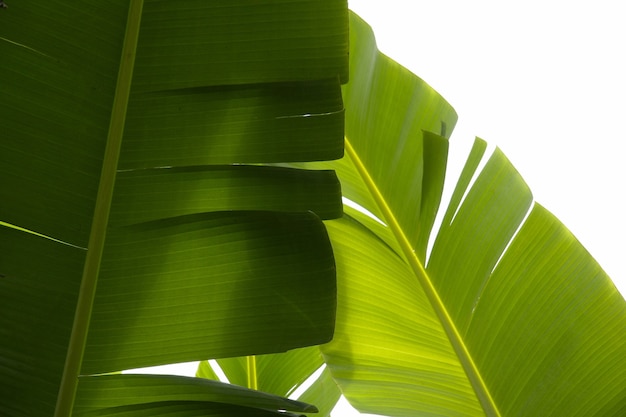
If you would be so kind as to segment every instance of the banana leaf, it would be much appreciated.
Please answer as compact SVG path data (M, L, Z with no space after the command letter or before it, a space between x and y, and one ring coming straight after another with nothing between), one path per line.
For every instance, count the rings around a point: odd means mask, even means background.
M316 166L336 169L341 181L344 197L371 212L377 220L349 207L342 219L326 221L335 253L338 273L338 314L334 340L320 347L329 370L347 399L360 411L391 416L439 415L444 416L523 416L556 415L579 416L618 416L626 413L626 303L608 276L571 233L545 208L533 201L532 194L517 171L498 149L489 156L483 170L476 169L485 156L486 142L477 139L457 184L439 230L433 225L443 189L449 135L457 117L450 105L424 82L377 51L371 28L352 14L350 82L343 88L346 108L346 155L341 162L322 163ZM427 242L435 241L429 254Z
M336 301L335 266L327 232L320 218L335 218L342 214L339 183L334 172L307 172L261 166L262 162L330 160L343 156L344 115L340 84L348 78L348 18L346 1L215 1L184 0L179 2L113 0L109 2L54 3L43 1L19 2L2 11L0 29L2 131L0 147L0 414L14 416L137 415L177 413L181 415L276 414L282 410L311 411L312 407L248 401L249 391L230 391L227 403L214 401L227 386L192 382L179 389L203 394L166 396L179 379L163 377L154 383L128 375L96 376L128 368L217 357L271 353L327 342L333 335Z

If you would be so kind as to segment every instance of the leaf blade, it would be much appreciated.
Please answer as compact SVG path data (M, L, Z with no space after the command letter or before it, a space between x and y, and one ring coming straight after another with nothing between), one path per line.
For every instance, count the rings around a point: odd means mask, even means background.
M80 391L77 401L77 412L84 412L115 407L158 402L166 403L170 401L194 401L213 402L273 410L304 411L314 411L315 407L308 404L283 398L237 386L204 379L166 375L112 375L81 378L79 386Z
M238 210L266 210L286 212L312 211L322 218L340 217L342 213L340 183L333 171L322 171L297 170L264 166L226 166L211 166L130 171L118 173L115 194L112 202L111 225L116 227L174 217L215 211Z
M333 257L323 223L312 213L238 212L217 212L148 223L109 232L104 256L98 293L95 301L91 327L81 373L94 374L126 369L220 357L267 353L286 350L301 346L326 342L333 336L335 274Z
M328 366L347 397L360 411L396 416L412 416L418 413L441 415L503 415L554 414L583 415L597 411L614 415L625 408L626 397L621 389L626 371L624 333L617 330L626 326L625 303L606 275L565 229L554 226L549 238L542 235L542 226L524 224L529 230L514 237L533 199L524 181L497 149L474 184L469 186L486 147L484 142L478 139L462 174L425 270L424 241L432 226L429 215L422 216L423 201L431 199L430 208L437 204L441 187L425 188L427 162L421 157L402 162L410 166L397 168L393 152L405 146L406 136L421 145L424 136L436 134L409 133L413 120L399 120L400 125L387 129L394 116L417 106L403 99L396 102L392 94L381 99L369 85L372 74L377 74L380 92L389 83L399 83L399 76L387 78L377 67L373 39L365 33L363 44L351 53L357 62L368 61L361 75L353 74L347 92L356 91L357 100L347 93L347 156L336 168L345 190L359 203L384 221L388 228L372 220L359 223L347 218L327 222L337 257L340 305L335 340L322 347ZM545 267L553 261L558 270L580 282L579 292L562 285L563 275L551 282L552 276ZM608 306L597 307L581 288L595 288ZM431 119L422 114L420 120L435 120L448 114L442 100ZM533 281L532 289L525 287L523 296L516 291L517 282ZM588 375L596 384L588 397L583 375ZM442 168L433 168L429 181L441 181ZM501 366L519 383L513 384L499 372ZM505 268L517 268L515 280L501 271ZM443 146L430 153L439 159L446 152ZM423 359L433 350L442 356L436 360ZM530 214L548 224L551 216ZM526 264L528 255L543 259ZM544 329L560 329L555 337ZM442 362L450 365L449 369L434 367ZM581 321L582 312L594 315ZM474 321L479 310L482 325ZM358 19L351 20L352 25L363 25ZM525 313L537 318L525 321ZM551 289L552 295L542 293L542 289ZM398 175L413 169L413 175ZM418 81L406 82L406 89ZM353 30L357 37L364 29ZM570 299L553 294L569 294ZM570 345L577 353L567 353ZM391 229L395 242L389 242ZM529 246L521 251L522 242ZM604 340L594 338L602 333Z

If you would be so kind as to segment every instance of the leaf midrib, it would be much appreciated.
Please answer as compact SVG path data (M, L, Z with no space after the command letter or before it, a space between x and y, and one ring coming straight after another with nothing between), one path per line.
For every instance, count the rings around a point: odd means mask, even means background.
M71 416L77 388L78 381L94 299L104 244L115 180L131 86L143 6L143 0L132 0L130 4L118 74L114 99L112 104L109 128L98 190L88 245L74 321L55 410L55 417Z
M391 230L420 285L424 291L433 309L437 315L479 401L487 416L499 417L500 413L487 387L462 338L423 265L416 255L407 238L382 194L347 137L345 137L345 149L354 164L356 169L383 215L384 220Z

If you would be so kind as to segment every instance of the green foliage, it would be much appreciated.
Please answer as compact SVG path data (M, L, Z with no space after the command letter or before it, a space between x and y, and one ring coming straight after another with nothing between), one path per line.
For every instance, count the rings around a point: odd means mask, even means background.
M187 0L173 4L158 1L54 3L39 1L17 4L0 17L1 97L2 113L0 223L0 414L18 417L116 414L133 415L178 413L186 415L276 415L279 410L309 411L313 408L285 400L200 380L183 380L174 377L90 376L130 368L217 357L278 352L329 341L333 335L336 304L336 274L330 241L320 217L333 218L342 214L340 185L334 173L267 167L258 163L325 160L342 157L344 124L340 83L348 78L348 14L346 1L211 2ZM179 386L180 396L167 396L175 386Z
M626 413L626 304L605 273L561 223L532 199L531 191L499 150L490 157L480 174L477 170L487 145L478 138L459 179L441 227L434 228L446 171L448 140L458 116L449 104L423 81L377 51L372 31L356 16L349 17L345 0L83 2L79 5L35 1L13 5L0 16L2 140L0 140L0 414L13 416L273 415L314 412L316 407L286 398L324 364L321 375L299 399L315 405L327 417L341 392L361 411L394 416L445 415L527 415L618 416ZM216 357L233 384L257 387L259 392L210 380L218 378L207 362L200 363L198 378L104 374L123 369ZM379 221L347 206L342 217L341 196L372 212ZM428 240L435 239L427 258Z
M343 219L327 221L338 269L338 315L334 340L321 348L325 361L346 397L361 411L392 416L438 415L517 416L537 415L614 416L626 413L626 303L606 274L569 231L543 207L533 202L531 193L515 169L498 149L489 157L482 172L475 172L486 146L479 138L459 179L439 230L433 230L433 217L441 197L447 151L446 137L455 122L454 110L425 83L376 51L373 36L366 24L353 16L351 23L351 82L343 89L346 108L346 156L341 164L323 164L337 170L346 197L373 213L384 222L385 226L351 210ZM432 233L435 237L431 255L426 258L426 242Z

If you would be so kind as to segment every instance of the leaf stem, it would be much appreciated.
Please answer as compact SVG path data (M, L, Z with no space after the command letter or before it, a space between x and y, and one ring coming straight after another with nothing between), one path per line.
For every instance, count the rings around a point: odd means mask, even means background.
M247 387L254 390L258 390L257 368L256 361L256 356L247 356Z
M72 331L69 342L65 364L56 404L54 417L70 417L72 413L87 336L105 239L111 202L129 98L143 4L143 0L132 0L129 7L128 17L115 94L112 107L109 129L90 235Z

